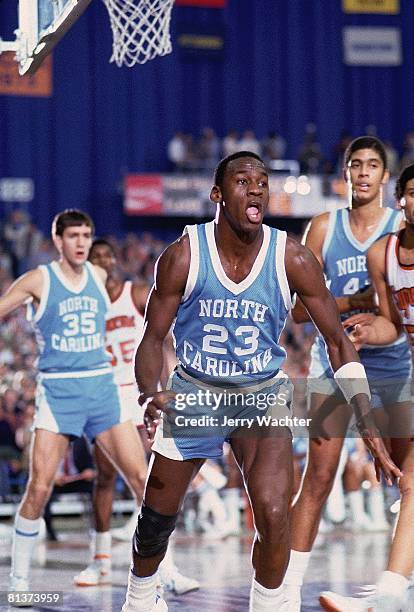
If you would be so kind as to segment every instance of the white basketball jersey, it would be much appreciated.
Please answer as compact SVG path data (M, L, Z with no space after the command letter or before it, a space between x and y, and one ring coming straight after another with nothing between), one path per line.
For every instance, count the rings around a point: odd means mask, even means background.
M138 311L132 299L132 285L131 281L126 281L120 295L115 301L111 303L107 316L106 329L106 341L107 349L112 355L112 363L116 385L127 385L135 383L134 368L134 363L133 363L136 347L140 340L143 332L143 328L144 318Z
M412 265L404 265L399 260L399 247L401 232L389 236L386 249L386 276L387 282L391 289L394 302L400 314L402 322L411 341L414 346L414 261Z

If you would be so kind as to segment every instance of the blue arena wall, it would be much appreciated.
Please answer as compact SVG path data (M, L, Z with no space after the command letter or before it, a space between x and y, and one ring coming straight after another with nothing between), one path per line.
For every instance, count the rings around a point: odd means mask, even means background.
M225 46L222 54L183 54L175 43L173 54L130 69L108 64L112 39L107 14L102 2L95 0L54 51L54 93L50 99L0 96L1 137L0 156L0 176L31 177L35 180L35 199L29 208L35 220L46 232L55 211L74 206L86 209L94 216L99 234L131 227L122 213L120 189L123 175L128 172L166 170L166 143L177 129L198 135L202 127L211 125L222 137L228 129L244 130L251 127L260 139L271 129L277 129L288 141L287 157L295 157L307 122L315 122L324 155L329 158L343 128L358 136L368 124L376 124L380 137L390 140L400 149L405 132L414 128L414 38L411 31L414 20L414 1L402 0L399 15L344 15L340 0L229 0L226 9L199 9L176 6L173 12L173 41L185 25L192 24L201 31L217 30L224 34ZM342 61L342 28L346 25L396 26L402 30L403 64L397 67L348 67ZM7 39L16 25L14 0L4 0L0 5L0 36Z

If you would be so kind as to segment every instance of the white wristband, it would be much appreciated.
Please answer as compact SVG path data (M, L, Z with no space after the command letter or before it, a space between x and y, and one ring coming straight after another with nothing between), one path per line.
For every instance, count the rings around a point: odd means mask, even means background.
M369 386L364 366L358 362L348 362L342 366L334 373L334 377L346 400L349 404L355 395L362 393L367 395L370 400L371 396Z

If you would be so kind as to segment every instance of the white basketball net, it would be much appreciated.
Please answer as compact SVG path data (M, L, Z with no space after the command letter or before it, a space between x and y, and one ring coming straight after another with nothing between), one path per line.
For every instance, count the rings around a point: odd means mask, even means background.
M120 67L124 65L131 67L137 63L143 64L157 56L162 56L171 52L172 48L169 30L172 6L175 0L103 0L108 10L113 36L113 51L110 61L116 63Z

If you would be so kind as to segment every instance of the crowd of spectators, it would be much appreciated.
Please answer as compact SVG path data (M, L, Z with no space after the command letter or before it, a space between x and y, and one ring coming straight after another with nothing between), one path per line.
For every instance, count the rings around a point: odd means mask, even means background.
M211 172L221 158L240 150L248 150L261 155L265 162L271 165L273 161L287 160L287 141L278 130L270 130L263 138L259 138L252 129L247 129L240 133L235 130L228 131L223 137L219 137L213 128L205 126L197 136L178 130L167 143L167 156L170 169L179 172ZM290 152L289 156L298 162L301 174L336 174L341 173L343 153L353 137L348 131L343 131L330 151L323 151L318 141L317 126L311 122L305 125L302 142L295 152ZM391 175L396 175L401 169L414 162L414 132L407 132L401 147L400 151L389 141L384 138ZM365 130L368 135L381 136L374 125L368 125Z

